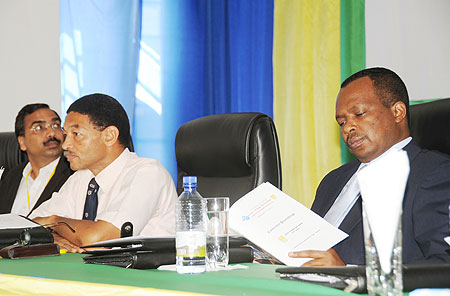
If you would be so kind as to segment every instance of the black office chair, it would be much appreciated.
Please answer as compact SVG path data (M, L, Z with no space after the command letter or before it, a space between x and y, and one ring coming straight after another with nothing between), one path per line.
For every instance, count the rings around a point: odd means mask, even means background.
M9 170L14 167L20 163L28 160L26 153L20 150L16 137L14 132L0 132L0 168L5 168L3 175Z
M271 118L263 113L229 113L203 117L183 124L178 130L175 141L175 146L178 172L177 189L179 195L183 190L183 176L198 176L198 191L205 197L229 196L231 205L238 199L262 183L267 181L281 189L281 165L280 154L275 126Z
M439 151L443 153L450 154L450 98L439 100L426 103L418 104L410 106L410 131L412 136L421 147L426 149Z

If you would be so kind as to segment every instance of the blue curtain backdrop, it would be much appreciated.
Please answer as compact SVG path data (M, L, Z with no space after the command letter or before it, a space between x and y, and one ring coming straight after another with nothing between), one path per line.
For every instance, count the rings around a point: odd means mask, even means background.
M85 0L81 1L67 0L60 0L60 14L62 93L62 116L73 101L82 96L93 93L105 93L119 100L124 107L132 123L134 112L135 93L141 18L141 2L137 0Z
M272 54L273 38L273 0L257 1L223 0L155 0L127 1L115 0L79 1L61 0L61 24L63 84L64 111L73 100L84 94L94 92L106 92L117 98L125 106L133 126L133 138L136 152L141 156L156 158L168 169L176 183L176 162L174 148L174 139L179 126L190 120L212 114L232 112L264 112L272 117L273 111ZM65 46L64 39L70 39L74 44L68 43L75 53L77 49L77 34L83 36L82 56L91 58L82 60L81 73L77 61L82 58L75 54L75 64L68 63L63 53ZM83 83L74 83L72 78L81 76Z
M182 124L193 119L212 114L232 112L264 112L272 117L273 111L272 54L273 36L273 0L265 1L242 1L238 0L210 1L188 0L190 1L162 0L162 17L161 22L162 50L161 54L162 68L162 93L169 115L163 118L164 134L170 142L168 148L174 154L174 140L177 129ZM176 162L170 168L172 172L176 172Z

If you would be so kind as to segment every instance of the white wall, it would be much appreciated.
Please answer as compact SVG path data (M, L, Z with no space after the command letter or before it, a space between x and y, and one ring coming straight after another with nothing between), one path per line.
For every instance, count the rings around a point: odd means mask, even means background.
M61 112L61 90L59 47L59 0L0 0L0 131L14 131L14 121L18 111L25 105L29 103L42 102L49 104L52 109Z
M417 100L450 97L450 1L444 0L425 1L421 0L365 0L366 38L366 67L382 66L392 69L403 79L408 89L411 100Z
M409 90L411 99L421 99L450 97L450 17L450 1L444 0L425 1L421 0L366 0L366 67L383 66L393 69L403 78ZM59 39L59 0L0 0L0 131L12 131L16 114L23 105L35 102L45 102L61 114L61 91Z

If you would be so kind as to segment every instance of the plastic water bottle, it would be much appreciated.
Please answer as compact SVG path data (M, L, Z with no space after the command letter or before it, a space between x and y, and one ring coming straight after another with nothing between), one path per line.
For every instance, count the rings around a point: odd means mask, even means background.
M206 254L206 238L205 209L205 203L202 197L197 191L197 177L193 176L184 176L183 181L184 191L180 196L177 202L176 209L176 268L178 273L185 274L200 273L205 272L206 268L205 256Z

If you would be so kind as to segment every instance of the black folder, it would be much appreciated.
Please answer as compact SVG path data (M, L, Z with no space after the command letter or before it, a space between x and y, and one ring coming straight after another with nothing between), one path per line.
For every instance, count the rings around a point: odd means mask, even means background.
M149 238L141 237L131 237L127 238L102 242L82 247L83 248L113 248L111 249L93 249L87 250L84 254L91 255L83 257L84 262L90 264L98 264L118 266L120 267L138 269L155 269L162 265L175 264L176 260L175 237L169 237ZM244 263L253 261L253 248L244 246L249 242L245 238L239 237L230 237L229 250L229 263Z
M3 258L15 259L20 258L31 257L50 256L59 255L59 245L53 244L54 240L51 230L41 226L35 226L37 227L25 228L16 228L0 229L0 256Z
M348 292L361 293L367 293L366 273L365 266L351 266L347 267L285 267L276 269L276 272L280 274L281 279L293 280L318 284L340 289ZM403 267L403 291L408 292L420 288L450 288L450 264L405 264Z
M109 254L105 253L88 256L83 257L84 262L88 264L99 264L117 266L126 268L141 269L155 269L162 265L170 265L176 263L176 256L175 251L169 252L135 251L130 251L116 252L116 251ZM239 263L253 262L253 252L252 248L246 247L229 248L229 264Z
M51 234L51 230L41 226L36 227L28 228L0 229L0 249L9 246L16 244L21 244L23 239L26 237L27 241L26 243L30 245L39 244L53 243L53 235Z
M111 248L120 248L119 251L175 251L175 237L143 237L138 236L132 237L123 238L100 242L95 243L90 245L82 246L82 248L104 248L102 247ZM248 244L248 240L242 237L238 236L229 236L229 248L239 247ZM105 250L99 249L97 250L89 251L85 253L92 253L104 252ZM111 250L107 250L106 251L110 252L116 249Z

